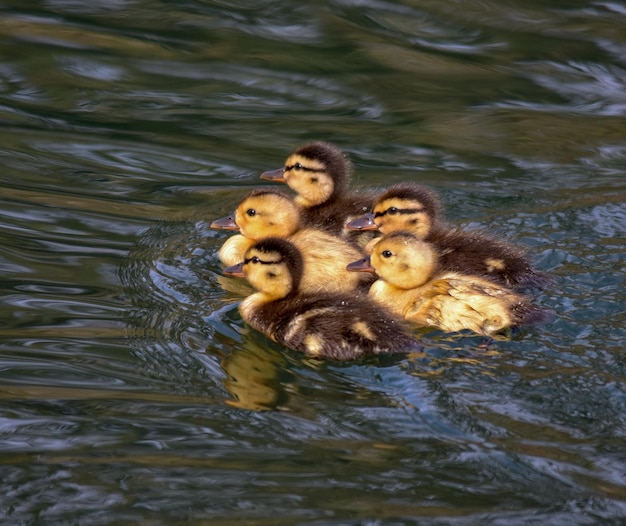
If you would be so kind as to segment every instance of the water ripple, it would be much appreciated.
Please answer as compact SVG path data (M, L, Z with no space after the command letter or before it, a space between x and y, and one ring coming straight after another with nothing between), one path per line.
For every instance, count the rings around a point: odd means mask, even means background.
M545 62L531 64L524 64L524 75L528 76L531 80L557 94L569 102L564 105L554 104L534 106L536 110L553 112L564 111L573 111L587 113L591 115L623 116L626 110L626 70L617 66L609 67L592 63L571 62L564 64ZM523 107L529 105L519 101L518 105ZM501 103L498 107L507 107L507 103Z
M624 10L619 2L603 1L574 5L513 2L401 3L384 0L334 0L323 7L260 1L158 3L152 0L92 2L50 0L35 6L9 0L3 4L0 32L7 52L0 61L0 155L1 312L0 344L0 490L8 521L105 524L234 522L331 524L420 522L431 524L617 523L626 515L623 442L626 435L624 248L626 233L624 194ZM284 348L243 324L236 305L251 289L224 275L216 253L227 234L209 229L211 219L227 215L264 169L278 167L293 148L313 138L335 141L354 161L358 186L384 186L407 179L429 184L441 194L449 220L465 228L481 227L526 245L537 267L554 273L555 285L533 295L534 301L556 312L552 323L521 329L502 341L418 330L427 345L423 353L347 364L320 362Z

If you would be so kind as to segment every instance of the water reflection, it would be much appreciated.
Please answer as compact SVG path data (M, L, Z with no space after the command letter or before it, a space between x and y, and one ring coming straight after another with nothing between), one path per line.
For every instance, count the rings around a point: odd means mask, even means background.
M221 366L227 375L224 385L232 397L227 403L240 408L256 410L276 409L285 405L288 394L284 386L279 380L279 376L283 376L287 362L280 353L275 351L271 355L265 348L253 346L245 350L236 350L222 359Z

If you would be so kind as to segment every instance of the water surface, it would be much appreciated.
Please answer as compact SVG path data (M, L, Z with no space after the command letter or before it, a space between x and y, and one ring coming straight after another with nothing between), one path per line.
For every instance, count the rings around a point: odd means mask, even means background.
M10 524L621 524L626 516L625 258L626 222L626 10L620 2L528 2L330 1L325 4L132 0L88 1L4 2L0 19L0 211L2 324L0 330L0 514ZM355 186L384 186L403 180L418 180L440 192L450 221L466 227L480 227L527 245L537 267L555 275L555 285L536 295L537 303L556 312L554 321L485 346L482 338L431 332L424 354L348 364L316 362L276 345L243 324L236 309L246 286L222 275L216 252L228 234L211 230L209 222L230 212L247 190L263 184L259 172L280 166L292 149L314 138L336 142L355 163Z

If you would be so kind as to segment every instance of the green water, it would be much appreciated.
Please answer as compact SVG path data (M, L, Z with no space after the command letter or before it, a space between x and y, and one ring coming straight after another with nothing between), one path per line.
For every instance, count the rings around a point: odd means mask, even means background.
M11 0L0 5L0 269L0 522L6 524L211 524L297 525L623 524L626 520L626 353L626 7L623 2L525 2L333 1L324 3L121 0L102 2ZM260 171L280 167L290 150L314 138L334 142L349 154L355 166L355 186L384 186L403 180L423 181L441 193L449 220L459 225L484 228L527 245L537 268L553 273L556 284L536 296L537 303L557 313L551 324L523 329L511 339L484 346L482 338L434 333L424 354L366 363L316 363L274 344L243 324L235 307L247 288L222 274L216 252L228 234L209 229L210 221L231 212L244 192L261 184Z

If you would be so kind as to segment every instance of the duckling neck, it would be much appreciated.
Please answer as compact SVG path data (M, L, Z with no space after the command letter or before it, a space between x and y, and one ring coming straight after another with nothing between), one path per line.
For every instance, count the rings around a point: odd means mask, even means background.
M322 203L310 200L300 195L297 195L294 199L295 203L302 208L310 208L318 205Z
M429 217L425 217L421 219L422 220L409 225L407 229L419 239L422 240L427 239L431 233L433 231L434 227L433 223Z
M329 182L321 185L313 191L306 193L306 197L300 193L295 196L294 200L297 205L305 209L324 205L332 201L337 199L342 192L341 188L334 182L327 181Z
M250 322L255 318L255 313L259 311L261 308L275 300L276 298L265 292L256 292L243 300L239 307L240 314L244 320L254 326L254 323Z

